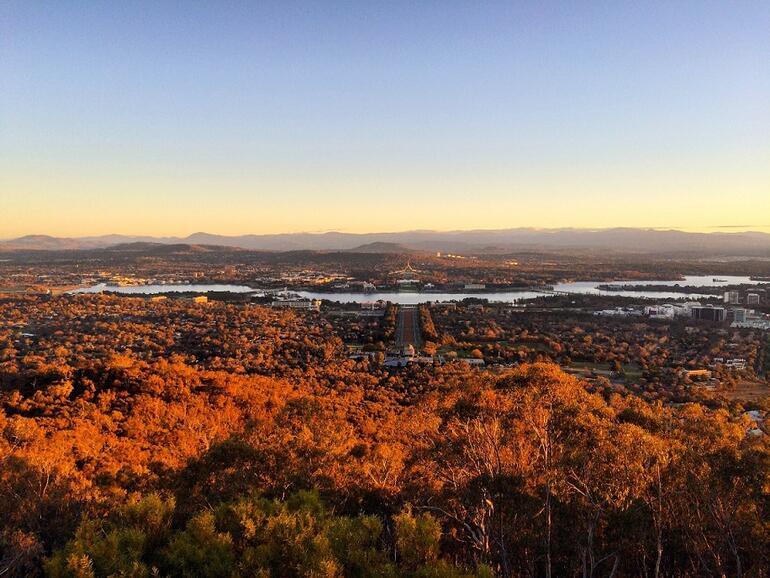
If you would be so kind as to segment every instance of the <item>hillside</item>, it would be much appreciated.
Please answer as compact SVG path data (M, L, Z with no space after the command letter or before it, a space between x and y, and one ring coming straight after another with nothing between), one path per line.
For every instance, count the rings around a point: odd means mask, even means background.
M409 248L403 245L397 243L381 242L372 242L348 250L348 252L357 253L388 254L407 254L419 252L414 249Z
M299 250L403 253L414 251L470 253L480 254L509 252L525 250L592 250L646 254L685 254L701 256L770 256L770 234L761 232L701 233L672 230L621 228L595 229L549 229L517 228L496 230L439 231L420 230L399 232L358 234L335 232L227 236L200 232L184 237L138 237L115 235L73 238L61 238L44 235L32 235L0 242L0 251L73 250L104 248L121 244L142 243L205 245L264 251L295 251Z

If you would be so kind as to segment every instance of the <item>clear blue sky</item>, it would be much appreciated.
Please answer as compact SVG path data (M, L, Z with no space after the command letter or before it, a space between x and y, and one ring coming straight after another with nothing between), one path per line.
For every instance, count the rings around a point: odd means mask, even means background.
M703 229L734 226L770 230L770 4L766 2L212 2L40 2L5 0L0 6L0 238L30 233L73 235L109 233L186 234L199 229L226 234L333 229L352 231L569 226L646 226Z

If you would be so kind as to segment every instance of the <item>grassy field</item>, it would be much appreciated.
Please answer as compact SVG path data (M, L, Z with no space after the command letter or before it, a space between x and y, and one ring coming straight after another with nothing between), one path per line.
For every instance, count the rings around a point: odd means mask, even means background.
M579 361L573 361L570 366L572 369L592 371L599 375L609 376L611 372L610 365L609 363L599 363ZM630 383L636 381L641 377L642 371L640 367L636 364L624 364L623 369L626 381Z
M747 382L740 382L735 388L727 389L719 389L718 393L731 400L741 400L752 401L760 399L764 397L770 396L770 387L764 383L758 382Z

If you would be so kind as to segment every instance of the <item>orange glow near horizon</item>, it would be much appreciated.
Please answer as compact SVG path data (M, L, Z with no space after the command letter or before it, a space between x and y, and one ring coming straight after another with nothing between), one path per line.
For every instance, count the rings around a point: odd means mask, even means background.
M228 235L336 231L358 233L428 229L437 230L503 229L521 227L548 228L603 228L626 227L674 229L705 232L770 231L770 194L764 195L762 186L742 185L732 197L749 200L751 210L730 210L719 187L705 181L685 188L704 191L698 196L677 194L678 184L638 183L638 192L613 195L616 185L611 178L598 185L530 181L513 186L505 182L433 183L419 182L410 187L408 183L324 181L301 183L258 183L225 181L217 186L213 181L152 183L117 177L111 182L16 177L5 175L4 189L14 191L3 198L0 216L0 238L6 239L31 234L71 237L110 234L165 236L186 236L197 231Z
M770 60L769 12L763 3L740 7L717 3L693 7L667 2L648 7L590 3L580 9L512 3L435 5L431 3L310 5L300 10L277 3L244 3L223 7L204 4L182 11L159 3L83 7L76 19L67 3L12 2L0 18L0 239L36 233L70 237L109 234L183 236L199 231L230 235L332 230L354 232L536 228L668 228L698 231L770 230L770 76L761 74Z

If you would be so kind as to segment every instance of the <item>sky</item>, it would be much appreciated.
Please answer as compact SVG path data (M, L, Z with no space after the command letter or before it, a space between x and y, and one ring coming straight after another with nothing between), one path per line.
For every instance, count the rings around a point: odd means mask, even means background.
M0 4L0 239L29 234L72 236L107 234L185 235L197 231L231 234L338 230L352 232L530 227L655 227L700 230L770 230L770 5L766 1L562 2L347 1L205 2L97 2L5 0Z

